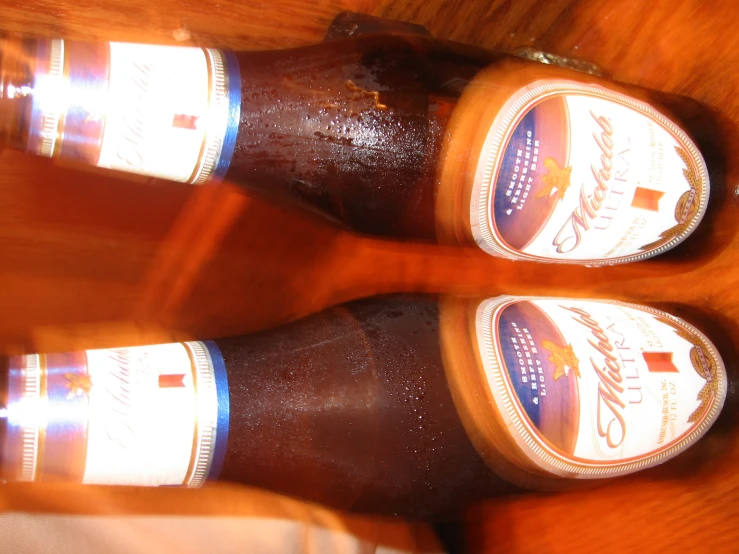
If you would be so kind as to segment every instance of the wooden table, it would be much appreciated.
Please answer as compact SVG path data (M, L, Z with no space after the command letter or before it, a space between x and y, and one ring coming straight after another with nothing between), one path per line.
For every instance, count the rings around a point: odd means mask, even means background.
M728 0L652 0L495 0L483 1L403 0L273 0L268 2L232 0L1 0L0 23L4 29L73 38L204 45L236 49L262 49L303 45L320 41L331 19L343 9L423 23L437 36L503 50L527 46L600 64L615 79L690 96L715 109L726 146L727 174L717 194L719 209L704 221L693 243L707 248L702 255L670 257L605 270L518 264L516 280L496 280L493 261L423 245L406 245L356 238L307 216L248 197L229 185L198 188L94 172L80 172L4 150L0 158L0 351L63 350L241 333L286 321L349 298L394 291L555 294L619 298L655 304L681 303L701 309L720 322L727 345L739 340L739 295L734 268L739 261L737 207L739 87L739 4ZM728 552L737 550L739 505L739 433L732 429L735 399L731 398L723 426L695 447L695 471L640 475L593 491L495 501L472 511L468 519L469 550L484 552L585 552L636 549Z

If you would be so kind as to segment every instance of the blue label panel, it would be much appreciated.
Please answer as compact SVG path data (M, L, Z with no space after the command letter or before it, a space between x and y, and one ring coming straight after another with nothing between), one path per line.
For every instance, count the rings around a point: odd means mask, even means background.
M505 307L498 315L497 328L498 345L510 382L521 407L531 423L548 443L565 453L573 453L577 438L579 423L579 395L576 374L577 370L567 365L572 355L571 346L566 343L559 329L541 309L529 301L518 301Z
M566 102L562 96L556 96L545 100L527 110L517 123L503 151L491 192L493 196L491 220L500 239L512 249L521 251L536 238L548 221L569 184L569 162L570 132Z

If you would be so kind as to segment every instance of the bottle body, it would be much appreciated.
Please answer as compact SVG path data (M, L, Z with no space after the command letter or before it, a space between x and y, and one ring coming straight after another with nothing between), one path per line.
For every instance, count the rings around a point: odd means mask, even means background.
M83 68L93 64L110 82L94 78L95 71L83 71L71 88L82 100L40 110L35 99L26 108L34 136L55 138L44 150L69 155L78 135L85 135L88 163L195 183L224 177L271 198L300 203L363 233L481 247L493 255L515 259L597 264L633 261L668 250L692 232L704 213L709 195L708 169L694 141L705 131L699 119L685 116L696 107L590 75L432 38L421 33L378 33L376 28L369 33L337 38L314 46L280 51L231 53L214 50L110 44L101 62L74 52L82 48L70 43L62 65ZM73 123L80 118L87 127L77 131ZM41 151L26 140L30 151ZM84 98L96 97L97 106Z
M699 331L660 312L596 302L501 298L484 301L446 300L415 296L378 298L349 303L275 330L202 344L164 345L39 357L37 365L12 358L6 387L3 454L5 480L64 480L103 484L200 486L207 478L241 482L347 510L428 518L452 517L476 500L526 489L554 489L574 487L584 480L615 476L661 462L690 445L711 425L723 402L727 381L720 358ZM528 335L534 347L527 347L531 363L520 370L514 345L527 345ZM583 410L590 396L610 410L599 414ZM647 357L631 342L655 340ZM505 314L506 326L490 325L492 312ZM565 324L562 314L576 315L581 322ZM541 317L542 310L559 311L553 318ZM609 344L619 361L607 357ZM497 369L487 363L499 356Z
M456 514L473 501L512 490L511 486L491 472L472 445L460 421L446 382L438 336L438 305L433 298L413 297L354 302L275 331L219 342L226 365L231 367L229 387L242 395L238 401L231 392L232 427L250 430L239 439L231 439L222 478L242 480L344 509L420 517L436 517Z
M638 260L670 248L695 229L706 207L709 193L707 166L691 138L669 117L654 108L656 96L590 75L415 35L395 36L371 35L290 51L240 55L244 99L259 92L264 101L244 105L239 143L229 175L236 182L246 182L252 177L270 190L312 205L365 233L432 240L448 244L477 245L493 255L515 259L600 264ZM272 81L275 66L285 87L272 97L263 93L276 88Z

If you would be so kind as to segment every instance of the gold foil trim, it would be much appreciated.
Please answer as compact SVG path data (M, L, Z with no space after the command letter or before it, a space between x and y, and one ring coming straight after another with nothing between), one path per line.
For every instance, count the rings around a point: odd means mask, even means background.
M23 416L23 423L21 427L22 444L21 461L21 473L18 481L30 482L35 480L38 468L39 448L39 426L35 420ZM42 371L40 358L39 354L23 355L22 372L22 397L21 401L24 405L24 411L29 410L38 411L42 393ZM31 414L21 414L27 416Z
M203 140L203 147L198 163L189 182L193 184L201 184L210 179L219 161L228 125L229 108L228 87L224 58L220 51L213 49L204 49L209 72L209 112L208 121Z
M51 110L47 111L43 111L40 136L40 142L37 153L39 156L50 157L54 156L60 136L60 125L64 115L57 110ZM64 58L65 54L64 45L64 41L60 39L54 39L50 41L50 53L48 69L45 76L49 79L61 82L64 78Z
M194 488L202 486L206 480L209 472L215 450L218 412L218 400L213 363L205 345L201 342L188 342L183 344L187 348L193 362L193 376L195 392L196 410L196 418L190 466L183 485Z
M675 151L685 166L682 171L690 190L683 193L677 203L675 210L675 218L678 223L673 227L661 233L659 239L641 247L641 251L656 249L686 234L692 222L700 210L700 203L704 195L704 182L699 176L689 155L683 148L676 146Z
M705 379L706 383L698 393L697 398L701 403L688 418L688 422L695 423L703 418L721 392L720 381L718 377L718 366L715 360L706 349L701 338L697 335L680 326L673 320L662 317L656 317L658 321L673 328L676 334L691 344L690 359L692 365L699 377Z

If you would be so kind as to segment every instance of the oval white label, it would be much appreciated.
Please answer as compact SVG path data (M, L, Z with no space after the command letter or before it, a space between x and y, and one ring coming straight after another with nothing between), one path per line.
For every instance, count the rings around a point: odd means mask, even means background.
M709 192L707 171L704 160L693 143L682 130L647 104L598 86L562 81L538 81L516 92L500 111L489 132L476 170L471 207L472 232L480 246L494 254L510 257L545 261L611 263L636 260L662 252L675 245L692 232L704 214Z
M702 435L718 416L726 391L726 377L723 365L712 344L698 331L680 320L654 309L612 302L559 299L525 299L503 298L484 301L477 310L477 332L485 372L497 407L518 445L535 464L557 475L594 478L625 473L661 462L685 448Z

